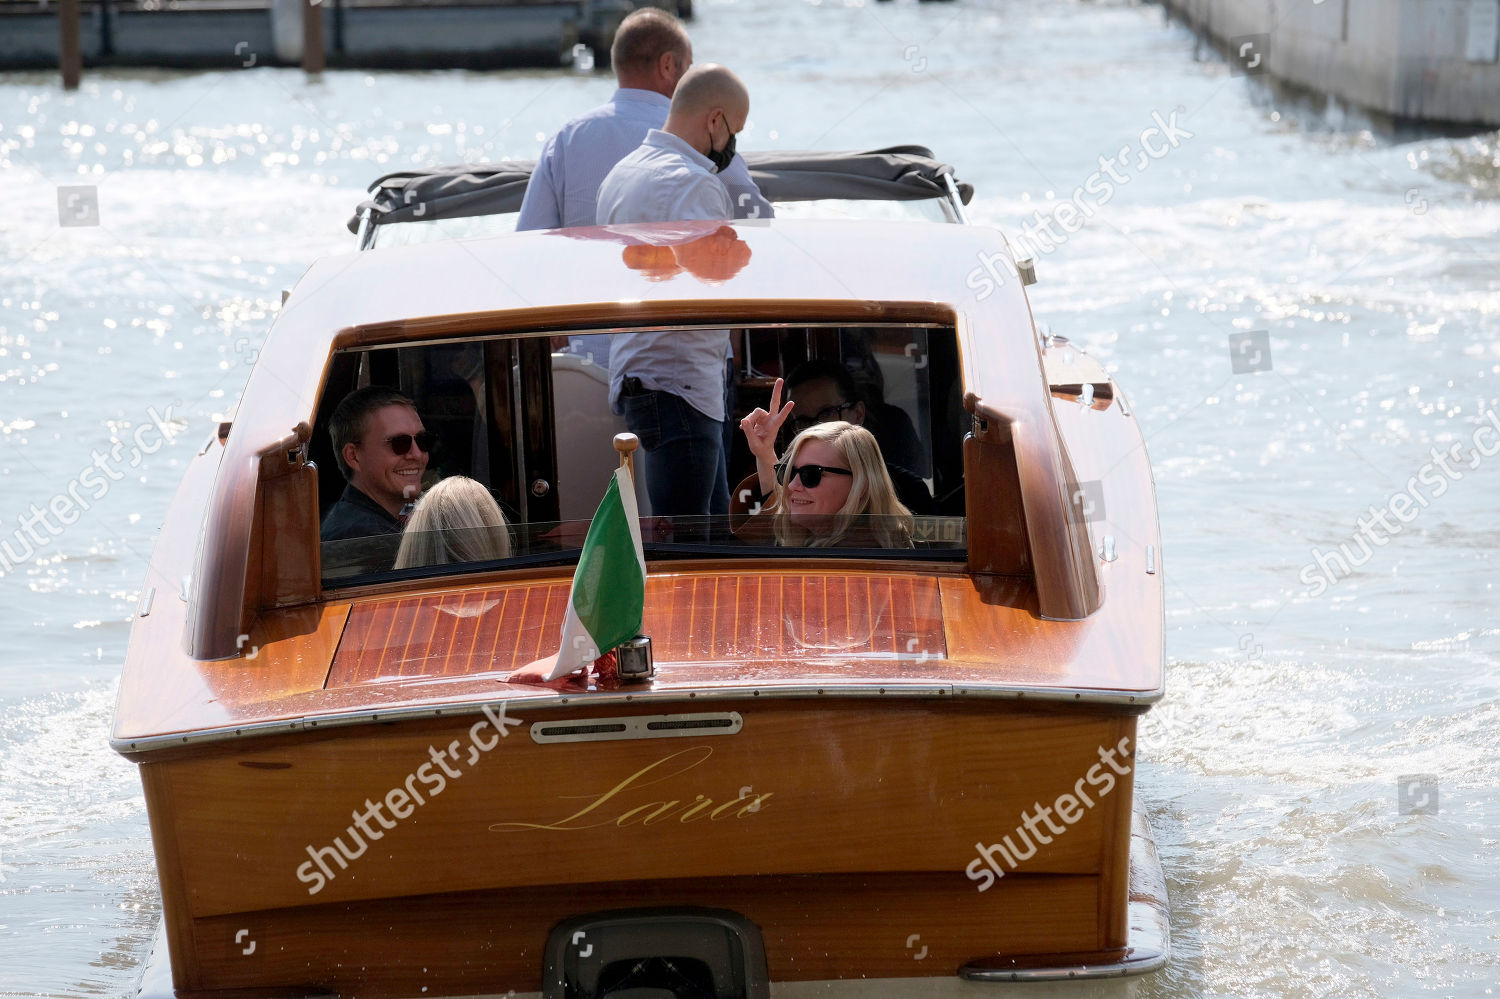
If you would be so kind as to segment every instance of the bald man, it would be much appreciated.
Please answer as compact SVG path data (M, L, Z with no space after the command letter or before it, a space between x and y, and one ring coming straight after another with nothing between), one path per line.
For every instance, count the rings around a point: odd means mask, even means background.
M614 165L638 147L652 128L663 128L677 84L692 65L693 51L689 36L679 19L657 8L646 6L627 15L615 33L610 56L618 87L608 102L568 121L545 143L527 187L517 222L518 231L595 225L599 185ZM752 179L743 158L736 156L720 177L732 198L736 218L771 218L773 210ZM570 335L570 351L608 367L609 336L605 335Z
M518 231L595 225L598 187L611 168L639 146L651 128L664 128L674 90L693 62L692 43L680 20L657 8L647 7L629 13L616 32L610 54L618 87L608 102L568 121L545 143L527 188L517 223ZM720 176L733 197L736 217L771 217L772 209L755 185L742 158L737 157Z
M730 344L727 329L614 334L610 354L610 397L613 408L642 442L652 513L658 516L697 516L726 514L729 502L725 437L725 366ZM735 158L735 135L744 128L749 112L749 91L736 75L723 66L708 64L693 67L678 82L664 127L650 131L641 145L611 169L598 191L598 224L729 219L734 217L734 202L718 174Z
M735 158L735 135L744 128L749 112L749 94L743 83L729 68L708 63L689 70L677 84L663 128L650 130L640 146L614 166L598 189L597 224L734 218L734 201L719 175Z

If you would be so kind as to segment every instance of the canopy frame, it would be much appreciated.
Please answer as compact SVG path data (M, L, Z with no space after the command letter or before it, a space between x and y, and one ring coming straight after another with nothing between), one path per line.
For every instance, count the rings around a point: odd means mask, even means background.
M801 202L823 200L913 201L935 199L944 201L955 220L967 223L966 205L973 197L973 187L956 179L952 167L935 159L929 149L913 144L866 151L812 152L765 151L744 153L752 177L768 200L775 202ZM369 186L370 198L362 202L349 222L362 250L371 248L380 225L518 213L535 163L528 160L506 160L489 163L460 164L425 170L406 170L383 175Z

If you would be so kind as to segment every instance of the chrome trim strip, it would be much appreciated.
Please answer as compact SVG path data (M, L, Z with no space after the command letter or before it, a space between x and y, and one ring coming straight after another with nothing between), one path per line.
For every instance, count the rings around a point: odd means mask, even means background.
M608 718L564 719L535 722L530 727L531 738L538 744L549 744L688 737L735 735L742 731L743 721L739 712L709 712L612 717Z
M1118 690L1083 688L1029 688L983 685L920 684L882 685L872 684L804 685L768 688L746 687L663 692L649 690L569 692L549 697L506 698L502 697L395 708L377 708L294 718L131 739L110 738L111 748L125 755L246 738L314 731L355 725L447 717L460 718L479 714L485 706L505 702L513 712L622 706L647 701L651 706L722 701L743 701L764 698L860 698L877 697L903 699L959 698L1073 703L1078 705L1133 708L1143 712L1164 696L1164 684L1154 690L1129 693ZM457 677L449 680L467 680L473 677Z

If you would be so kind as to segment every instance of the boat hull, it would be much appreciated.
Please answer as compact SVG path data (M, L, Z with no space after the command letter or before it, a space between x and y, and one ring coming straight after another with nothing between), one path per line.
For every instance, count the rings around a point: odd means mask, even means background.
M1170 956L1169 908L1152 832L1142 809L1137 804L1131 846L1129 892L1129 931L1125 946L1113 953L1044 956L1024 969L1002 967L1006 962L996 960L988 970L965 966L957 976L940 967L924 965L930 955L917 940L905 948L917 974L901 977L771 981L771 999L901 999L918 993L926 999L975 999L1003 994L1035 999L1119 999L1135 995L1138 976L1162 969ZM143 966L136 999L180 999L190 993L175 991L164 923L159 927ZM277 999L332 994L318 988L272 988L254 991L264 999ZM533 985L527 989L481 994L476 999L543 999ZM237 989L235 995L251 994Z
M639 907L715 907L740 913L760 927L773 983L948 976L998 955L1034 967L1050 954L1106 958L1127 948L1135 715L1125 712L932 699L830 696L822 698L715 703L712 712L561 708L520 718L501 705L458 717L369 725L350 731L229 741L142 763L179 993L292 988L359 996L456 995L534 990L550 928L580 913ZM596 741L597 731L633 717L658 719L657 735ZM671 719L727 718L723 734L682 734ZM1024 820L1064 796L1074 798L1073 822ZM582 732L584 741L546 741L548 732Z

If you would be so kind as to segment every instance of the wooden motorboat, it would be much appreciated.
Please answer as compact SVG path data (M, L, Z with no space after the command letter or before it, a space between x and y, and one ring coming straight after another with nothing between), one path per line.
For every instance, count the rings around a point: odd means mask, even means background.
M993 270L989 292L975 290L975 263L1010 257L1000 232L966 224L778 220L702 226L638 226L441 241L320 260L296 285L266 339L235 419L207 437L168 512L135 620L111 743L141 769L162 892L163 926L142 994L179 996L768 995L812 983L864 993L883 980L907 994L954 994L976 983L1117 976L1156 970L1167 958L1166 893L1134 789L1138 717L1163 695L1162 581L1153 483L1140 431L1111 376L1065 340L1037 335L1022 284ZM642 633L652 640L655 676L640 682L511 683L511 670L556 651L581 531L613 470L613 425L598 372L552 349L560 333L733 329L741 408L765 404L774 376L811 357L838 361L881 381L884 403L910 417L934 511L915 518L912 548L787 548L651 517L643 535L648 572ZM449 444L429 468L481 476L514 521L508 559L395 570L382 554L319 539L319 516L342 488L326 430L332 407L364 383L399 386ZM667 247L674 266L643 267L632 247Z

